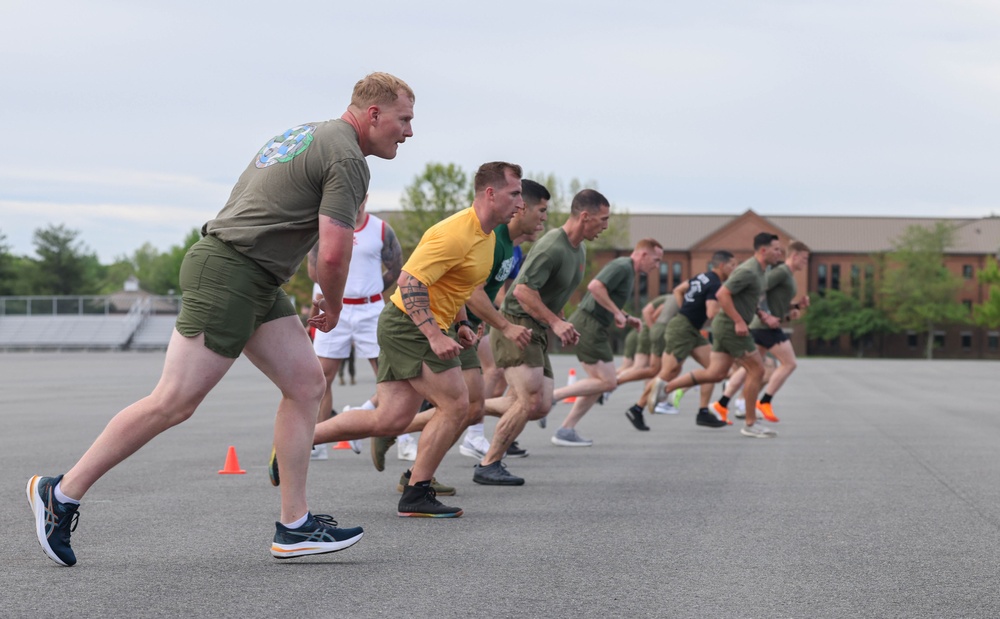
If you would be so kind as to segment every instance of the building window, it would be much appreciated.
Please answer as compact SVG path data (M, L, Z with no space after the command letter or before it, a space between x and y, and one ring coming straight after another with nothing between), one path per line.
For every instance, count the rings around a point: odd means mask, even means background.
M860 266L856 264L852 264L851 267L850 277L851 293L855 298L860 298L861 276L861 271Z
M971 350L972 346L972 333L970 332L966 331L961 333L961 346L962 350L967 351Z
M835 264L831 266L830 275L830 288L833 290L840 290L840 264Z
M827 265L823 264L819 264L817 267L817 291L821 294L826 291L827 285Z
M673 284L676 288L676 286L682 284L683 268L681 262L673 262Z
M918 344L918 337L916 331L907 331L907 346L912 349L917 348Z
M974 276L974 269L972 265L963 265L962 271L964 279L971 280Z
M987 349L991 352L995 353L1000 351L1000 333L996 332L988 332L987 337Z
M660 294L667 294L671 289L669 285L669 265L665 262L661 262L659 269L659 290Z
M874 266L869 264L865 266L865 272L864 277L865 281L864 285L865 291L865 302L868 306L874 304L875 288L875 271Z
M934 348L944 348L945 344L945 331L935 331L933 335L934 341Z

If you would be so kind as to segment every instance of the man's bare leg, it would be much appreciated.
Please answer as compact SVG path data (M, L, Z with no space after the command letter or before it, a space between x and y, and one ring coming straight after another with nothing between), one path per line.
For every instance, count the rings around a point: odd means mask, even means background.
M589 377L578 382L574 387L585 382L585 387L582 393L577 394L577 398L561 427L567 429L573 429L583 417L593 406L600 394L613 389L616 384L615 368L612 362L599 361L593 364L584 363L583 367ZM586 388L592 385L591 389L597 389L596 393L590 391ZM553 397L558 398L558 394Z
M543 368L534 368L526 366L516 366L505 369L505 375L509 386L507 391L512 394L502 400L510 399L510 404L502 413L494 432L489 451L480 464L485 467L501 460L506 451L522 432L527 422L544 417L552 407L553 397L553 379L545 376Z

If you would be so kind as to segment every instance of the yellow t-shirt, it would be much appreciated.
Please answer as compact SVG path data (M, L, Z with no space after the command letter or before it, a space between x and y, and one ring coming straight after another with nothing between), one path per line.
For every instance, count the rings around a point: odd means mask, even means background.
M485 233L474 210L470 207L458 212L428 229L402 269L428 287L431 311L439 327L445 331L452 325L459 310L477 286L484 284L492 269L495 240L494 232ZM401 298L401 292L398 288L389 298L400 310L405 311Z

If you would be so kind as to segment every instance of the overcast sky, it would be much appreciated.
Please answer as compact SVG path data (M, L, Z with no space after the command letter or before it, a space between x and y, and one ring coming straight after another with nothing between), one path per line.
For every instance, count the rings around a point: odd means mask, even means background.
M50 223L66 223L106 263L148 242L165 250L218 212L241 171L267 139L297 124L341 116L355 82L370 71L388 71L406 80L416 92L414 133L393 162L371 158L373 209L396 208L402 190L430 161L456 163L470 173L482 162L499 159L517 162L529 171L594 181L620 211L679 213L839 214L941 216L985 216L1000 210L1000 3L982 0L776 0L505 2L445 1L365 3L173 0L169 2L0 0L4 36L0 40L0 129L6 146L0 153L0 230L16 254L32 254L32 232Z

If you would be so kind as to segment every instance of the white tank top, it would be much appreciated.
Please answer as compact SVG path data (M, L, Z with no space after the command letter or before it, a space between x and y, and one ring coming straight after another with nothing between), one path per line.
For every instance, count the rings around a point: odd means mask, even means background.
M373 296L383 291L383 274L382 251L384 244L385 222L376 216L366 213L366 220L362 227L354 232L354 247L344 294L344 298L361 298Z

